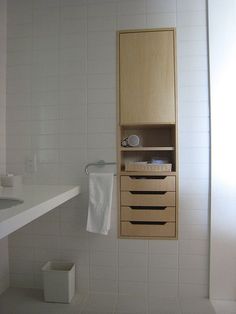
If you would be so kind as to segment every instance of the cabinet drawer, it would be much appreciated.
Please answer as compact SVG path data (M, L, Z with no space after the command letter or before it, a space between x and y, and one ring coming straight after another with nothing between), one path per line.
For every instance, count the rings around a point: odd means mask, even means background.
M173 222L169 222L162 224L148 224L141 223L141 224L129 222L121 222L121 236L142 237L175 237L175 223Z
M163 221L167 222L168 221L175 221L175 207L163 207L163 209L148 209L150 208L142 209L134 209L130 207L121 207L121 220L124 221L133 221L131 220L140 221Z
M144 178L143 176L121 176L121 190L124 191L175 191L175 176L148 176Z
M162 194L152 194L147 193L144 194L141 192L137 194L133 194L132 192L123 192L125 191L121 192L121 205L124 206L175 206L175 192L166 192Z

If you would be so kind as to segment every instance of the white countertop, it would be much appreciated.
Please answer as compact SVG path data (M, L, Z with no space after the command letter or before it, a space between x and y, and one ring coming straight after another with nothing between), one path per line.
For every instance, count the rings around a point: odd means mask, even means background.
M0 210L0 239L6 236L39 217L74 197L80 193L80 186L36 185L23 185L19 188L0 187L0 197L9 197L21 199L24 203L6 209Z

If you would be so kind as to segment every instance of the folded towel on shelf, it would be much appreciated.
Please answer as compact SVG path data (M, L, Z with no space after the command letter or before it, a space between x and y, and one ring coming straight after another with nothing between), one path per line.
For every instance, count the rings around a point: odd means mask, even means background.
M113 173L89 173L89 202L87 222L87 231L107 235L110 228L111 212L112 197L113 185L113 177L114 177Z

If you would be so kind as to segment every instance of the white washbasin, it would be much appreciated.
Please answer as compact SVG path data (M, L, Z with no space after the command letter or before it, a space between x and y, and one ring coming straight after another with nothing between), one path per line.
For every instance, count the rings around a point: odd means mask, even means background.
M9 208L15 206L22 204L24 201L20 199L9 197L0 197L0 210Z

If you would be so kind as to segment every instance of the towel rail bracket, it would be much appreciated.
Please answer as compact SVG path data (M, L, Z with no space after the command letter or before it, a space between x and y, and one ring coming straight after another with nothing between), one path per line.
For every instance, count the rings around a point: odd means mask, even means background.
M96 167L101 167L109 165L116 165L116 162L106 162L103 160L99 160L99 161L92 163L88 163L85 167L85 172L88 176L89 174L89 167L95 166Z

